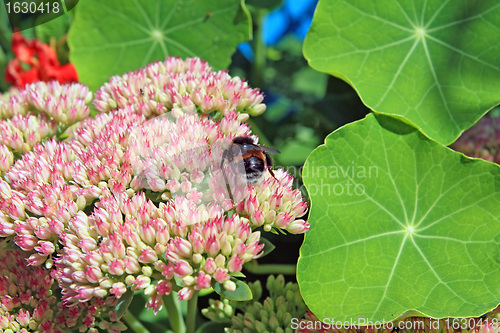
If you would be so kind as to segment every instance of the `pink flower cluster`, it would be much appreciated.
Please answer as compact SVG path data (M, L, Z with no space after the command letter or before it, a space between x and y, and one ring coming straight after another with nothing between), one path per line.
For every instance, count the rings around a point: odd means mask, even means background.
M225 71L214 72L207 63L197 58L188 58L184 60L174 57L169 57L165 61L153 63L140 70L120 76L114 76L97 91L94 103L97 109L103 112L131 105L141 109L145 115L164 113L173 108L182 108L191 113L197 111L203 114L217 112L223 115L230 110L255 116L265 112L266 106L262 103L263 97L258 89L250 88L246 82L238 77L232 77Z
M163 296L176 292L179 300L188 300L198 291L219 284L228 291L234 291L244 264L261 256L264 245L260 241L259 226L265 231L280 229L296 234L306 232L310 225L301 218L306 212L307 206L299 191L292 188L292 176L282 170L274 170L275 179L266 171L262 182L251 185L239 182L236 189L224 182L229 178L246 178L233 172L233 166L224 162L223 153L235 136L252 136L250 129L244 122L249 115L240 112L256 113L263 112L262 95L239 78L230 78L226 72L213 72L206 63L196 58L184 60L169 58L138 71L114 78L99 90L93 103L102 113L87 119L89 94L83 86L37 83L8 98L2 114L12 118L29 114L33 108L53 122L58 133L66 129L67 138L62 141L41 136L13 162L15 154L5 154L4 173L0 179L0 237L6 237L27 253L27 262L34 266L44 265L57 280L65 307L78 308L99 302L110 305L128 290L142 290L149 298L147 306L157 312L163 305ZM11 143L13 136L0 139Z
M240 272L244 263L260 256L264 244L259 244L260 232L253 232L247 219L236 214L228 218L218 204L204 205L197 205L183 196L179 196L156 207L144 194L134 194L129 198L123 192L122 197L111 194L106 188L92 215L88 216L81 211L71 220L61 239L64 246L56 264L59 273L58 278L63 289L64 300L73 305L89 300L93 297L104 297L110 294L120 298L129 286L133 290L142 290L150 297L147 306L157 312L163 304L162 296L176 290L180 300L190 299L194 291L210 288L212 280L218 282L228 290L233 291L237 285L230 279L233 273Z
M275 173L276 178L268 177L248 190L244 199L237 204L236 209L237 213L248 217L254 226L263 226L264 231L271 231L273 227L279 229L283 229L293 234L300 234L309 230L309 224L302 219L297 218L304 216L307 210L307 203L303 201L301 193L299 189L293 189L292 185L294 177L282 169L278 169Z
M117 298L108 298L106 302L99 299L86 303L81 303L76 307L70 308L63 304L57 297L58 287L56 281L52 276L50 271L41 267L26 266L25 253L19 249L7 250L7 243L4 239L0 244L0 331L5 332L51 332L55 333L62 332L70 332L73 328L82 331L86 331L97 326L107 328L109 332L119 332L125 329L124 324L118 321L113 310L117 302ZM99 320L94 316L99 313Z
M0 175L8 170L13 163L15 153L26 153L43 140L57 134L76 122L88 117L89 113L88 105L91 101L92 96L87 87L79 84L62 85L55 81L48 83L39 82L27 85L24 90L20 91L13 90L10 94L0 96Z

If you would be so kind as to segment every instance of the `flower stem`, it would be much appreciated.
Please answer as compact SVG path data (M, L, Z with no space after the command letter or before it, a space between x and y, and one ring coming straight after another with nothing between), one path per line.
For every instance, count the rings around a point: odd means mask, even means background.
M198 298L198 291L195 291L195 292L190 300L188 300L188 307L186 319L186 327L187 325L186 333L194 333L195 331L196 325L197 304Z
M263 76L264 68L266 64L266 47L263 42L262 37L263 28L262 23L265 17L266 11L262 9L257 9L254 16L255 24L258 28L255 30L254 43L254 52L255 56L253 65L253 69L251 74L252 78L252 85L263 88L264 81Z
M179 308L173 297L175 296L171 293L170 295L163 295L163 301L168 314L168 316L173 332L186 333L186 328L184 320Z
M260 264L256 265L245 265L245 269L249 271L254 274L264 275L273 274L277 274L292 275L296 274L296 265L292 264Z
M127 327L136 333L149 333L149 330L129 311L127 311L122 317L125 321L127 323Z

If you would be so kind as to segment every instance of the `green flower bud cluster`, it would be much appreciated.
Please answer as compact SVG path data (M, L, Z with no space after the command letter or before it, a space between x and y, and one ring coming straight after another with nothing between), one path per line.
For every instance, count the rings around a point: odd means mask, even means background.
M298 284L289 282L285 284L285 280L282 274L276 277L271 275L268 278L266 285L269 295L264 301L258 302L262 294L262 289L259 282L250 284L254 297L251 301L234 303L238 313L232 317L232 326L225 329L225 332L275 332L292 333L291 322L292 318L303 318L306 311L306 306L300 294Z
M237 309L242 311L255 302L258 302L262 295L262 287L260 281L256 281L248 283L248 287L249 287L252 295L252 299L247 301L235 301L224 298L220 300L216 300L212 299L209 300L209 307L201 310L202 314L213 322L224 323L231 325L231 320L234 315Z
M223 323L226 322L230 322L230 318L234 315L235 308L231 305L232 302L227 299L218 300L210 299L209 302L209 307L201 310L202 314L209 319L214 322L219 322Z

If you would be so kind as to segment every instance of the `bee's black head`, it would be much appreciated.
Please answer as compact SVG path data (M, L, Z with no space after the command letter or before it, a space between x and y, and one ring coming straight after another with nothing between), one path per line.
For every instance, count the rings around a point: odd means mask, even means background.
M238 136L233 139L232 142L236 144L241 144L241 145L245 144L249 144L253 145L254 144L254 140L250 137L246 136Z

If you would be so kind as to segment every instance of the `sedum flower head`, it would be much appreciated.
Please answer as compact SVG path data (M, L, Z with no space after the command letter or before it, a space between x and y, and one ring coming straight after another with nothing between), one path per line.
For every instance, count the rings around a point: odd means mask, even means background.
M88 105L92 99L92 95L87 86L78 83L66 84L61 84L55 80L50 82L39 82L28 84L22 89L13 89L8 93L0 96L0 118L5 119L11 118L15 116L30 114L34 115L43 114L50 119L67 126L89 117L89 109Z
M88 93L77 86L44 86L40 89L25 88L24 93L30 95L18 109L32 105L59 125L78 122L66 130L67 137L63 142L55 138L42 140L18 156L6 155L5 164L12 164L0 180L0 237L6 237L28 254L27 262L34 266L44 265L56 280L62 293L63 306L78 309L100 302L112 302L130 291L140 291L148 296L147 307L156 312L163 306L162 296L176 292L179 300L189 300L197 291L219 285L230 293L236 289L235 278L240 277L244 264L261 256L264 245L260 240L261 231L285 230L291 233L305 233L310 225L300 218L305 214L307 207L299 191L292 188L292 177L283 170L274 170L275 179L266 169L261 183L247 184L240 168L224 158L224 152L236 136L253 136L246 122L249 113L264 109L261 94L238 78L230 78L226 72L213 72L206 63L196 58L184 60L169 58L163 62L152 64L141 70L113 78L99 90L93 103L102 112L94 118L87 118L82 105L88 103ZM62 100L58 103L46 96L57 96L63 90L74 99L70 102Z
M87 87L77 83L73 84L61 85L56 80L52 82L39 82L26 85L23 90L12 89L10 93L0 96L0 175L6 172L14 162L14 155L28 152L39 143L48 138L60 134L69 126L89 116L89 104L92 96Z
M52 332L69 332L74 329L85 331L96 326L107 327L109 332L118 332L124 330L124 325L117 320L113 310L117 302L116 298L109 298L105 300L97 300L71 308L67 307L57 297L59 290L51 271L43 268L26 265L26 254L18 249L7 250L7 243L4 239L0 244L0 331L5 332Z
M103 112L132 105L142 108L149 114L162 114L174 108L182 108L192 112L199 111L202 115L216 112L222 115L231 110L247 113L251 115L258 115L265 111L265 104L262 104L263 96L258 89L250 88L246 82L238 77L232 77L225 71L214 72L208 63L197 58L188 58L184 60L174 57L169 57L165 61L153 63L142 69L120 76L115 76L97 91L94 103L97 109Z
M179 196L158 207L143 194L134 194L129 199L124 192L119 198L105 188L92 215L88 216L80 212L71 220L61 239L64 246L56 263L59 273L58 278L62 287L63 297L66 303L72 305L89 300L94 297L103 297L111 294L120 298L129 286L132 290L141 290L150 297L147 306L157 312L163 304L162 295L170 294L172 290L179 291L179 299L189 299L194 291L209 288L213 280L223 285L235 273L240 272L244 263L258 257L261 253L264 244L259 244L260 236L258 231L252 231L247 219L235 214L229 218L225 218L223 209L216 204L208 205L197 205L183 196Z
M253 225L258 226L263 226L264 231L270 231L274 228L286 230L293 234L298 234L303 233L309 230L309 225L304 219L296 219L304 216L307 210L307 204L302 198L300 190L292 188L293 176L281 169L275 170L275 177L268 177L260 183L250 187L249 188L244 199L237 204L236 210L239 214L248 215Z

